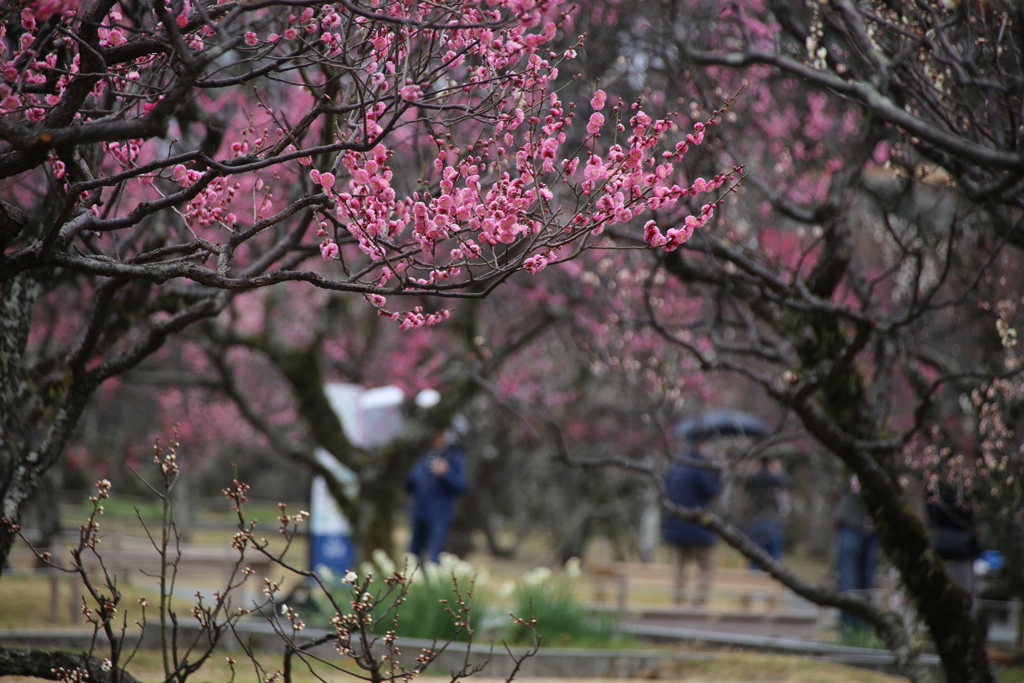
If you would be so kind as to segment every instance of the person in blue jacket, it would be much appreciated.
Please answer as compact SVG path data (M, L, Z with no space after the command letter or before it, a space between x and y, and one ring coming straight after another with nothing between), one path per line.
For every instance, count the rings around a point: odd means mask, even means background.
M406 490L412 497L411 517L412 533L410 552L418 557L425 555L432 562L438 562L440 554L444 549L452 519L456 499L468 489L468 480L466 458L462 449L454 439L454 435L441 430L435 437L429 450L418 458L406 481Z
M699 523L685 522L673 514L666 514L663 521L663 536L672 551L674 583L673 602L680 605L683 600L686 569L687 564L695 563L698 567L698 574L692 603L699 607L706 605L710 593L714 572L714 547L717 541L717 535ZM717 470L680 462L672 462L667 473L666 484L668 497L673 503L686 508L707 508L721 488L721 479ZM699 461L704 460L700 441L692 441L684 460Z

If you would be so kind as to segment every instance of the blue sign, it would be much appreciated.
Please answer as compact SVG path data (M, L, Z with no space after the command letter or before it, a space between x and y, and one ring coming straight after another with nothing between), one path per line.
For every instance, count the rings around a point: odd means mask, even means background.
M325 387L325 392L347 435L354 445L365 448L385 443L400 432L403 422L401 409L404 393L400 388L391 386L368 389L352 384L328 383ZM348 570L355 570L357 565L356 549L352 540L351 525L332 496L323 477L318 475L313 479L310 508L310 531L309 566L323 581L340 580ZM314 455L318 461L342 487L347 500L354 501L358 499L358 476L323 448L316 448Z
M311 500L309 563L310 569L326 581L339 580L349 569L355 569L357 561L355 547L351 537L351 526L328 489L326 480L321 476L315 476L312 483ZM314 453L318 460L333 473L346 489L353 489L355 482L354 474L325 451L319 449ZM355 490L346 490L350 497L355 497Z
M356 558L355 547L350 536L346 534L314 535L310 536L310 567L321 579L328 582L339 580L350 569L354 569Z

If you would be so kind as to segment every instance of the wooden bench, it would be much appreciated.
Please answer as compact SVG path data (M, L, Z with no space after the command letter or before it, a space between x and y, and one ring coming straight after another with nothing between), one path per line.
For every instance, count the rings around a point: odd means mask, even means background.
M592 580L594 601L607 604L610 594L614 593L614 603L620 614L625 613L632 603L643 603L645 598L664 604L671 602L674 588L672 568L669 564L629 562L589 562L585 568ZM715 570L709 603L713 602L730 607L737 607L748 612L762 612L775 610L783 605L790 590L766 573L742 568L719 567ZM694 578L692 569L687 586L692 588Z
M162 568L159 555L148 539L131 537L120 534L106 534L97 547L107 572L119 582L154 589L158 587ZM181 556L177 564L175 582L180 592L187 587L190 595L197 589L208 595L216 590L223 590L237 563L239 553L228 546L182 543L180 547ZM12 548L5 574L47 577L50 582L50 600L49 621L59 622L60 587L64 582L70 585L69 613L71 622L77 622L81 616L82 586L78 575L38 564L36 554L22 542ZM238 591L234 603L238 605L249 605L258 598L264 586L264 580L276 574L274 563L249 549L242 567L253 569L253 574ZM89 552L82 555L84 567L98 585L103 569L97 556ZM54 561L63 568L71 565L70 548L76 538L52 552ZM176 557L176 553L169 549L169 559Z

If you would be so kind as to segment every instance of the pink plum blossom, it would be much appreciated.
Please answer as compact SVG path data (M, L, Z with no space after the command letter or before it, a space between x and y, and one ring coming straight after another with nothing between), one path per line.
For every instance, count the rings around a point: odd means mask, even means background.
M338 260L340 253L339 245L330 239L327 239L322 243L320 248L322 256L325 260Z
M417 102L423 95L422 89L418 85L410 84L399 89L399 93L402 98L403 99L410 102Z
M41 21L45 21L55 14L62 13L76 8L80 3L76 0L36 0L32 4L35 14L35 18Z

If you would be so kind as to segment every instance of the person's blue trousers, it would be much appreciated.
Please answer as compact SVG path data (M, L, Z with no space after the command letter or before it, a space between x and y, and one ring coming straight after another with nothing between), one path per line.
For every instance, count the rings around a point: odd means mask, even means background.
M876 535L846 526L840 526L838 533L837 560L837 587L843 591L863 591L864 597L870 599L870 591L874 586L874 576L877 566L879 543ZM856 616L842 611L840 618L842 624L852 626L862 623Z
M438 563L440 553L444 550L450 525L450 519L416 518L412 520L412 537L409 552L420 558L425 552L431 562Z

